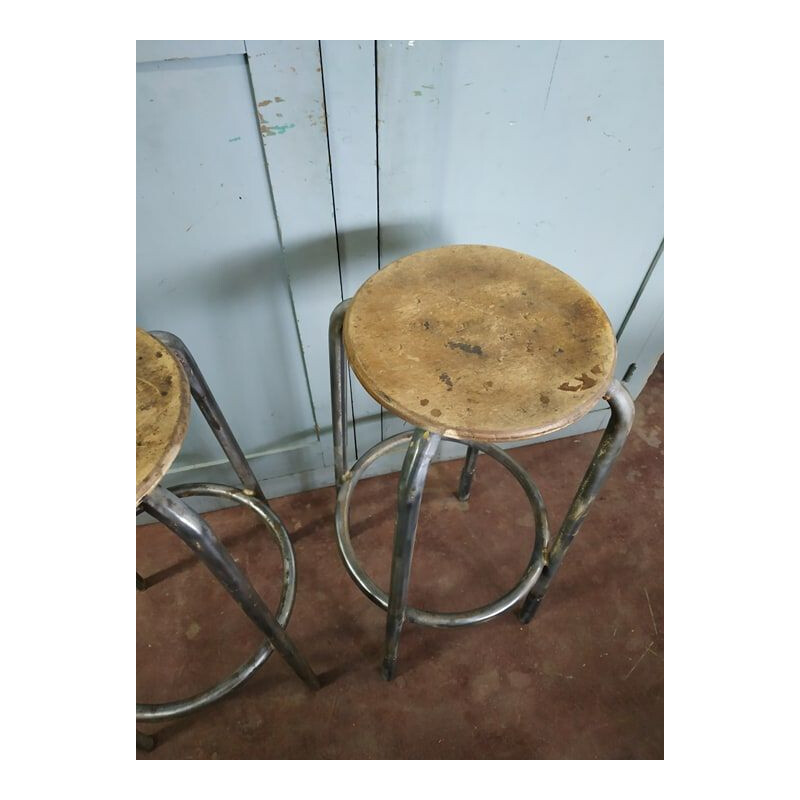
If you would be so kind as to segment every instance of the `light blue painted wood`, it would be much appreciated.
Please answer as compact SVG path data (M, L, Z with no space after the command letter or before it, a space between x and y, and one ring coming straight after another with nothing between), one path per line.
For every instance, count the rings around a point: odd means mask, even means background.
M334 189L342 293L344 297L351 297L358 288L378 267L377 236L377 187L375 161L374 68L374 42L366 41L324 41L321 46L332 178ZM380 409L351 374L349 386L353 396L347 412L356 416L355 434L348 437L348 458L353 460L380 439Z
M314 423L274 217L245 60L240 56L142 64L137 69L137 325L146 329L165 329L181 337L195 356L246 454L275 453L274 457L256 460L258 478L283 474L299 465L290 451L316 443ZM193 409L189 432L175 464L175 471L219 460L223 454L198 411ZM307 468L322 464L319 456L298 466Z
M508 247L541 257L579 280L604 306L615 328L620 324L663 233L663 45L659 42L416 42L413 48L402 42L379 43L380 188L382 225L404 220L416 209L424 208L428 220L414 248L450 243L485 243ZM386 259L401 256L404 246L384 254Z
M328 319L341 295L319 50L318 41L249 41L245 44L261 132L261 139L268 166L276 219L292 294L293 311L302 343L304 364L324 453L332 453L330 387L328 361Z
M230 55L240 55L245 53L244 40L137 40L136 45L136 57L137 63L152 61L157 61L183 59L191 59Z
M339 257L343 297L352 297L358 289L379 267L378 240L378 209L376 153L374 42L370 40L357 41L323 41L321 45L329 143L338 235ZM350 451L349 456L352 460L381 440L381 410L379 404L371 398L351 373L352 411L356 419L355 435L349 438Z

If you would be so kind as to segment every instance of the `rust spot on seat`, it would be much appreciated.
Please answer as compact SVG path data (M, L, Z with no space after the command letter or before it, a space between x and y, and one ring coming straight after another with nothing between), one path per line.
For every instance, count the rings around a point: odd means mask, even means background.
M559 387L560 390L573 392L586 390L597 384L597 381L589 376L585 372L580 376L576 376L575 381L576 379L579 383L574 386L567 382L562 383Z
M441 411L438 409L432 409L431 414L432 416L437 417L441 416Z

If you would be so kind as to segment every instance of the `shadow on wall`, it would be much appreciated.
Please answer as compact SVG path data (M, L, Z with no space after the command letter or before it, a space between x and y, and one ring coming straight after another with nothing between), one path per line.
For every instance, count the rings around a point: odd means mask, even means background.
M378 241L376 228L356 228L339 231L338 244L333 236L316 237L294 245L285 252L276 247L235 253L213 268L165 276L159 283L138 287L137 307L160 310L165 313L148 314L148 328L167 330L182 338L193 354L236 432L236 416L226 410L223 387L241 386L241 392L253 392L250 402L257 404L263 416L275 411L270 402L280 392L282 409L310 408L300 346L328 349L327 328L329 314L343 297L340 288L335 296L318 298L324 311L312 330L299 330L292 296L316 291L331 284L331 270L337 277L336 286L344 285L344 292L348 297L376 270ZM449 243L441 240L440 228L427 219L396 225L381 226L380 245L384 264L417 250ZM267 436L257 442L242 442L247 452L280 449L302 440L330 434L331 424L328 418L318 418L319 432L311 425L282 436ZM184 463L193 463L217 453L218 447L206 425L197 423L179 459ZM267 318L256 332L250 322L262 307ZM181 330L180 320L192 320L195 330ZM246 363L248 373L243 383L242 362ZM269 342L258 341L265 335Z

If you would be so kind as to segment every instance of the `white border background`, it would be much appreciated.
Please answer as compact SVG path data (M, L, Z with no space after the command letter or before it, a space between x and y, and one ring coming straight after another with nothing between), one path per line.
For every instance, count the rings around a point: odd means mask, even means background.
M426 2L293 5L140 2L128 6L76 2L38 4L5 20L3 153L5 213L2 305L5 460L3 599L6 707L4 746L5 782L45 796L72 788L84 796L216 796L251 787L256 793L377 794L386 800L410 793L469 796L507 794L649 798L739 789L772 796L788 785L797 705L794 647L796 538L792 401L797 397L796 202L797 152L796 30L782 4L679 3L439 4ZM246 35L274 38L559 39L666 39L667 330L666 762L543 764L406 762L395 775L386 764L318 762L306 766L217 763L200 769L134 760L134 536L128 489L134 473L129 440L134 421L130 371L135 315L135 38L234 38ZM42 466L60 463L52 480Z

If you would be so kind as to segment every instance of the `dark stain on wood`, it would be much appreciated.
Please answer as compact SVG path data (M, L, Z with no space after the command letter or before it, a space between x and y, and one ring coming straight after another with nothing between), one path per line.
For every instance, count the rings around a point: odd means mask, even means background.
M479 355L479 356L483 355L482 348L478 345L474 345L462 342L448 341L448 346L452 349L458 349L464 352Z
M448 391L451 391L453 387L453 383L451 377L446 373L444 372L439 375L439 380L446 384L448 388Z

